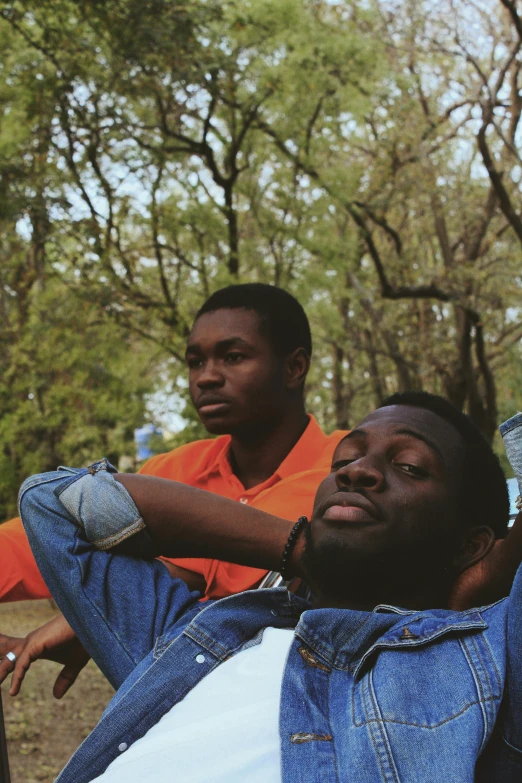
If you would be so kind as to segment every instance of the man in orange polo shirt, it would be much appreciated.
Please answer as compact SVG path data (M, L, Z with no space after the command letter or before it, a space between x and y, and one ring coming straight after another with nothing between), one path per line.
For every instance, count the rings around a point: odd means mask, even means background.
M186 351L191 399L206 429L219 438L198 441L153 458L141 468L140 473L176 480L252 506L287 519L310 514L316 488L329 469L333 450L344 433L324 434L314 418L305 412L303 391L312 348L309 324L301 305L285 290L262 284L228 286L212 295L197 314ZM37 568L20 521L15 519L0 526L0 601L48 597L49 593ZM207 597L218 598L256 586L264 575L262 571L213 560L178 560L165 561L171 571Z

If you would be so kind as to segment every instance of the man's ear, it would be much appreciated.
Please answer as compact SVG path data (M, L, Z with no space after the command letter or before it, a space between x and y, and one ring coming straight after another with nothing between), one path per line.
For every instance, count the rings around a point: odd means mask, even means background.
M285 358L285 376L286 388L290 390L294 390L304 385L305 380L309 370L310 364L310 357L304 348L298 348Z
M482 526L471 529L463 539L461 548L454 561L455 572L460 573L475 565L487 556L493 547L495 542L495 535L492 529L487 526Z

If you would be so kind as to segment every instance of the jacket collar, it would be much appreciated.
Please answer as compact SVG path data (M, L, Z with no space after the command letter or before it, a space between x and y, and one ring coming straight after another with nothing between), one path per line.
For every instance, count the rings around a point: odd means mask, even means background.
M474 609L463 613L443 609L418 612L390 606L378 606L372 613L346 609L311 609L309 603L282 588L248 591L213 602L200 612L184 630L185 634L222 660L235 652L248 641L254 639L265 627L295 628L297 636L329 667L350 670L356 677L368 659L380 649L411 648L428 643L447 634L482 630L488 627L479 610ZM222 618L226 609L230 610L227 622L216 625L216 612ZM219 636L215 633L219 626Z
M329 667L350 670L356 677L370 657L380 649L408 648L421 646L447 634L486 629L488 625L478 610L472 610L462 613L449 610L430 610L417 612L389 606L378 606L372 613L338 609L326 609L307 611L303 614L295 632Z

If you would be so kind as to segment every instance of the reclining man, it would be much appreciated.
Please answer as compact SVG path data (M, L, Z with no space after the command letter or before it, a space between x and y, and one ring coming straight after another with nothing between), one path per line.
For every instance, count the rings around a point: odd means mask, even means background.
M391 397L337 445L330 475L319 486L310 525L292 523L193 488L152 477L116 474L103 460L87 469L59 471L27 479L20 492L21 514L35 557L60 608L108 679L119 689L100 721L59 776L60 783L132 783L139 780L176 781L330 781L366 783L472 783L521 781L522 765L522 573L516 577L509 598L485 608L458 613L448 609L451 593L464 571L476 569L506 531L509 504L504 477L494 454L467 418L439 397L413 393ZM307 579L314 593L312 606L283 589L250 591L203 605L153 557L158 550L172 556L212 556L258 568L286 570Z

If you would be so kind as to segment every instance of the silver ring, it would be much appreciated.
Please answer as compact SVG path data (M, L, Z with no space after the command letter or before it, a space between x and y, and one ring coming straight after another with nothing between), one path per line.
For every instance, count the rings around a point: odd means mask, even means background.
M11 651L6 654L5 658L9 660L9 661L13 663L16 661L17 657L15 653Z

